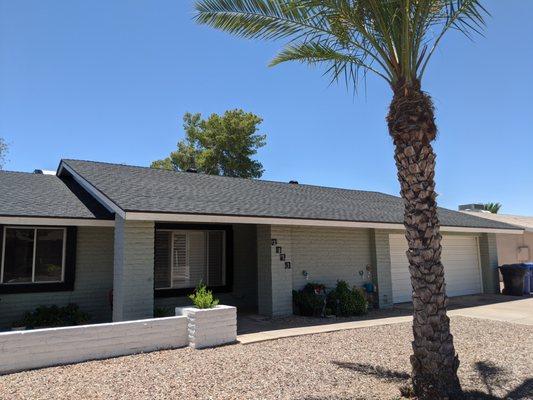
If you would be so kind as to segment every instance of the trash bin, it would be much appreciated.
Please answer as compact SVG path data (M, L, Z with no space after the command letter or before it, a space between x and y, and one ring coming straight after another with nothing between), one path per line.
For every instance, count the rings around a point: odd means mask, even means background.
M530 280L529 292L525 293L527 294L531 294L529 293L533 292L533 263L525 263L525 265L529 266L529 282Z
M504 265L499 268L502 274L504 283L504 288L502 293L505 295L521 296L526 293L530 294L530 272L531 268L530 264L511 264L507 265Z

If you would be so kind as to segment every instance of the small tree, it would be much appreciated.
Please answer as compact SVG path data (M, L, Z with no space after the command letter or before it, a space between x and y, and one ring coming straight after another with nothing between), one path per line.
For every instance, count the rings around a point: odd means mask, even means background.
M0 137L0 170L3 169L4 164L5 162L5 158L8 150L8 146L4 139Z
M491 203L486 203L484 206L486 211L489 211L490 213L497 214L502 206L501 204L496 202L497 203L489 202Z
M260 116L237 109L224 112L222 116L213 114L205 121L199 113L194 114L186 113L183 118L186 138L177 143L177 150L171 153L169 157L155 161L151 164L152 168L172 170L186 170L192 168L207 174L247 178L260 178L264 171L261 163L250 158L256 154L258 149L265 145L266 135L257 134L258 126L262 121Z

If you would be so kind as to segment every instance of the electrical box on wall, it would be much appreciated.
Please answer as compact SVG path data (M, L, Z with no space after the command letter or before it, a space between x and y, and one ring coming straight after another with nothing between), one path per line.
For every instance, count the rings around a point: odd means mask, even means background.
M530 254L529 247L527 246L519 246L517 250L517 257L519 262L523 262L531 260L530 259Z

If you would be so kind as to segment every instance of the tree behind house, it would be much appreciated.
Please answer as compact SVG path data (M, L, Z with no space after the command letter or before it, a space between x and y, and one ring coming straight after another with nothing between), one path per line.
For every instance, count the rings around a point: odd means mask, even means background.
M4 165L6 156L8 149L7 143L6 143L4 139L0 137L0 170L2 170Z
M263 173L263 166L259 161L252 159L258 149L266 145L266 135L257 134L258 126L262 121L260 117L251 113L247 113L242 110L231 110L225 112L222 116L215 114L210 115L205 121L199 113L194 114L186 113L183 118L186 137L177 144L177 150L171 153L167 158L155 161L151 164L152 168L184 171L191 169L208 174L247 178L260 178Z
M503 206L499 203L489 202L491 203L486 203L484 206L485 210L491 212L489 213L497 214L501 208Z

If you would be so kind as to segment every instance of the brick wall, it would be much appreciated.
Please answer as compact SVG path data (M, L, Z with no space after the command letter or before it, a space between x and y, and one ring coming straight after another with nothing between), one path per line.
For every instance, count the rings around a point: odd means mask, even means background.
M70 303L77 303L82 310L90 314L92 322L111 321L111 309L108 299L108 294L113 285L113 228L101 227L78 227L77 232L76 274L74 290L65 292L26 293L20 294L0 294L0 327L10 327L13 321L20 319L26 311L33 311L38 305L53 305L64 306Z
M116 215L115 231L114 262L115 266L113 279L113 321L120 321L153 317L154 296L154 221L126 221Z
M331 228L309 227L293 227L292 232L292 253L293 285L294 289L300 289L308 282L317 282L322 283L329 287L335 287L337 280L345 280L351 285L361 286L367 279L366 266L372 264L370 248L370 230L366 229ZM302 272L304 269L309 273L307 281ZM360 271L364 272L362 277Z
M165 318L81 326L0 333L0 374L35 368L72 363L95 359L107 358L157 350L182 347L188 345L187 317L183 316Z
M292 289L300 289L308 282L316 282L323 283L330 287L334 287L338 279L346 280L350 285L360 286L367 278L366 266L372 264L371 241L370 229L331 228L288 226L258 226L258 255L259 313L276 316L292 314ZM276 251L277 246L281 247L282 254L286 254L283 262ZM285 261L290 262L292 269L285 269ZM271 239L277 239L277 245L271 246ZM308 280L303 274L304 269L308 274Z

